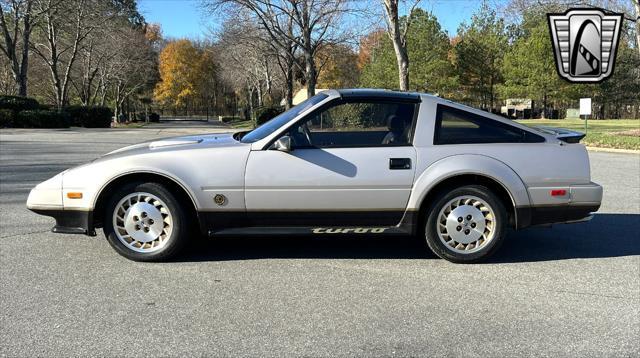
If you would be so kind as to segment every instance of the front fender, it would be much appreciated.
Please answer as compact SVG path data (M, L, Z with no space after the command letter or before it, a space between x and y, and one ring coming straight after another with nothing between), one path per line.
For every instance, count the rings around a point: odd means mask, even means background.
M67 210L93 210L100 194L113 181L124 176L132 174L150 174L164 177L179 184L189 195L195 205L198 205L197 198L187 183L183 182L178 174L156 167L137 165L124 166L104 165L108 162L102 163L93 163L86 166L75 168L69 171L63 176L62 191L63 207ZM83 192L82 199L71 199L66 196L70 192Z
M462 154L449 156L441 159L432 164L423 171L416 180L408 203L408 210L419 210L421 204L429 192L437 185L445 180L456 176L468 174L484 176L494 180L499 183L506 189L510 196L514 207L526 206L530 206L530 201L526 187L520 177L506 164L496 159L484 155L476 154Z

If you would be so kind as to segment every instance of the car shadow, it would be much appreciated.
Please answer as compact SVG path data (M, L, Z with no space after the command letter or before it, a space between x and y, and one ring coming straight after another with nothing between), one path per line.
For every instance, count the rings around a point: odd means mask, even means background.
M422 239L407 237L357 237L345 236L301 237L275 237L270 236L257 238L222 238L199 240L188 248L176 261L183 262L271 259L275 258L292 259L432 259L437 257L431 253ZM485 263L511 263L562 260L585 258L603 258L640 255L640 237L636 231L640 226L640 214L596 214L593 220L583 223L567 225L555 225L551 228L539 227L510 232L502 248Z

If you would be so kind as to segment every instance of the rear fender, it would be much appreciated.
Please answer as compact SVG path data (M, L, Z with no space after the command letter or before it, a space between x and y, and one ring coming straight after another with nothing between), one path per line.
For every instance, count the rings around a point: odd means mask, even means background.
M422 174L416 179L408 204L408 210L419 210L424 199L433 188L444 180L461 175L477 175L486 177L492 179L500 184L506 189L510 196L514 207L527 206L531 205L527 190L522 180L509 166L502 162L493 158L487 156L476 154L461 154L443 158L426 168Z

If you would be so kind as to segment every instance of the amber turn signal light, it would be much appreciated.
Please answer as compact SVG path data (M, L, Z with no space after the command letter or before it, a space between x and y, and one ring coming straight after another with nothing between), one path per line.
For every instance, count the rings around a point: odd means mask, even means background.
M82 199L83 195L81 192L68 192L67 195L68 198L71 199Z

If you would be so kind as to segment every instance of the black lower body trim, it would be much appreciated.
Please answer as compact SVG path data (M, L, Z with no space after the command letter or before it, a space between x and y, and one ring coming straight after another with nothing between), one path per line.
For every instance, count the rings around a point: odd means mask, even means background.
M52 232L70 234L83 234L91 236L96 236L95 228L93 226L93 211L69 210L56 210L34 209L29 209L38 214L53 217L56 221L56 225L52 228Z
M403 234L415 234L418 212L410 211L321 211L310 212L306 211L290 212L260 211L234 212L212 211L214 212L198 212L200 218L202 231L210 234L219 233L237 234L235 233L253 233L261 231L296 234L313 233L313 229L322 228L332 229L355 228L385 228L384 233ZM330 231L329 233L342 233Z
M600 205L594 204L588 205L562 205L556 206L522 207L517 208L517 216L518 218L517 229L524 228L530 226L550 224L561 223L576 221L589 217L591 213L595 212L599 209Z

